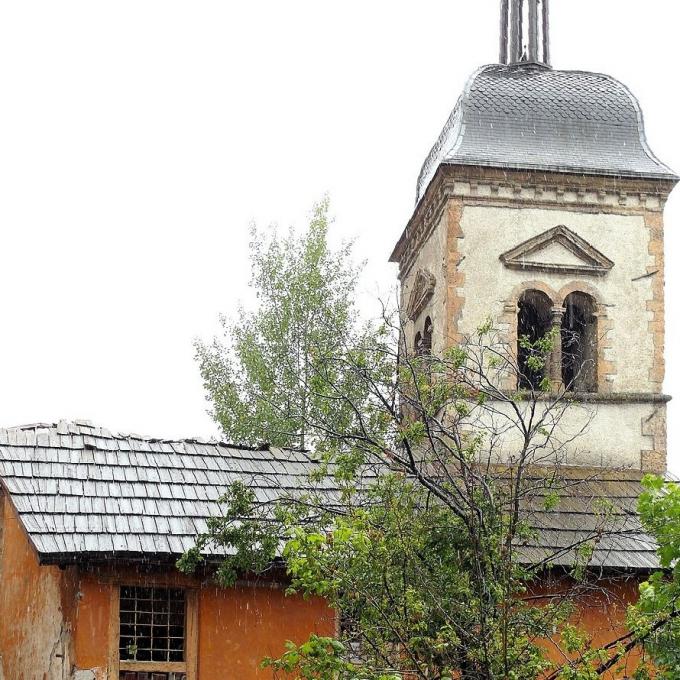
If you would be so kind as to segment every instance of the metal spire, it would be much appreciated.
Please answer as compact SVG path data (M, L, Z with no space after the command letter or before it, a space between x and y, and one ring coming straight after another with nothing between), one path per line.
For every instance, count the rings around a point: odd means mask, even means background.
M501 0L500 62L506 64L533 63L550 66L549 23L549 0Z

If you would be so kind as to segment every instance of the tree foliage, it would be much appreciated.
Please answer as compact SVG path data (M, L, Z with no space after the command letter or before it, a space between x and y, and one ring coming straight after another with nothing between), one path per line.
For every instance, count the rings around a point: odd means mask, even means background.
M329 245L328 200L315 205L308 228L301 235L292 230L282 237L275 231L267 234L253 226L251 230L250 255L252 273L251 286L256 296L254 309L241 308L235 320L221 318L225 336L208 344L198 341L196 348L201 373L215 420L219 423L228 439L234 442L254 445L265 441L273 445L304 448L310 445L308 422L318 419L318 410L326 411L325 417L344 418L343 409L317 393L313 384L320 372L329 366L326 357L338 354L339 345L355 335L358 319L355 301L357 279L360 269L353 261L350 243L333 250ZM342 380L342 375L334 375L333 380Z
M230 438L250 442L266 439L279 446L313 444L313 470L301 491L281 488L275 500L260 498L252 487L236 482L223 497L224 512L179 563L186 572L197 568L209 547L228 548L216 576L224 586L233 585L243 572L264 574L283 559L290 581L290 593L324 597L341 621L337 637L312 636L301 644L290 643L280 658L263 660L277 677L304 680L533 680L592 680L611 674L621 676L632 651L644 654L634 676L640 680L652 674L647 661L656 662L656 677L680 678L680 628L677 606L680 584L680 491L658 479L649 477L639 509L647 530L658 539L664 570L642 584L640 601L628 609L628 633L600 648L572 619L579 599L602 586L590 563L603 538L617 534L612 503L592 497L590 521L574 543L539 548L540 517L574 498L597 477L578 479L566 472L565 451L587 432L593 408L558 390L544 376L557 335L554 331L535 341L518 339L527 360L521 364L491 322L439 355L411 352L403 320L388 314L368 330L358 329L352 303L355 279L347 248L333 256L327 246L326 204L318 206L307 235L253 244L254 285L260 296L258 310L241 314L240 325L226 325L227 345L199 346L201 369L219 421ZM581 409L580 418L564 419L566 412ZM515 385L536 385L520 392Z
M524 393L509 389L523 370L543 372L555 338L542 338L527 348L533 361L520 367L490 323L440 356L409 354L402 323L388 318L360 341L336 345L305 381L328 401L341 403L347 416L339 421L328 408L307 412L306 430L318 439L318 461L305 491L293 495L282 489L276 502L259 500L253 490L236 483L224 498L226 517L215 521L180 565L189 571L196 566L209 543L230 547L232 554L223 561L218 577L230 586L245 569L261 573L282 556L291 579L290 592L323 597L342 619L341 635L336 639L314 637L266 664L298 678L340 678L344 680L480 678L534 678L555 673L554 677L588 679L616 652L591 648L586 637L569 623L577 598L596 586L587 567L599 540L610 530L607 504L592 505L596 525L586 539L537 556L525 547L536 543L535 513L554 509L564 495L574 494L573 479L561 475L565 448L584 432L586 425L570 430L562 420L567 409L588 408L571 403L565 393L551 394L549 383ZM550 637L568 660L558 668L546 657L545 641ZM548 592L535 592L538 575L553 585Z
M656 665L657 676L674 680L680 679L680 488L676 482L667 482L659 476L647 476L644 481L646 490L641 496L639 510L645 526L658 543L658 552L663 570L656 573L641 585L639 602L629 612L630 639L625 641L627 646L642 644Z

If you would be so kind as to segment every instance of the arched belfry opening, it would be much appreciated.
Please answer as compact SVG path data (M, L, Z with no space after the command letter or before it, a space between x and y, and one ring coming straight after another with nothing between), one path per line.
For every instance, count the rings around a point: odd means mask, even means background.
M595 302L592 297L582 292L572 292L565 300L561 331L562 353L562 382L567 390L577 392L595 392L597 388L597 322Z
M518 389L538 389L541 383L548 373L548 365L541 370L535 370L530 365L529 358L536 353L526 346L525 339L534 344L550 332L552 325L552 301L546 294L538 290L528 290L523 293L518 302L517 331L517 353L519 374L518 383Z
M423 350L423 354L428 354L428 355L432 353L432 347L433 325L431 318L428 316L425 321L423 335L422 340Z

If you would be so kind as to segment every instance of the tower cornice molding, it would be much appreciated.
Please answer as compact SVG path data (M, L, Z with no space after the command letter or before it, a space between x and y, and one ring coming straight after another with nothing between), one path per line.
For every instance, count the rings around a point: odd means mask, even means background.
M400 263L400 276L406 275L413 265L415 255L443 216L448 201L455 199L462 201L464 205L479 205L505 207L514 209L539 207L597 213L630 214L662 213L669 195L676 183L671 180L579 175L526 171L505 170L475 166L448 166L441 166L415 211L391 255L390 261Z

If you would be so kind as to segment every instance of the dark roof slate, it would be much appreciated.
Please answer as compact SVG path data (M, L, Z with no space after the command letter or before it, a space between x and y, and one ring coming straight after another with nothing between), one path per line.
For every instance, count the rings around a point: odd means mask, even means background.
M487 65L473 74L432 150L425 161L418 180L416 202L420 200L440 165L452 164L641 178L677 179L674 173L656 158L647 145L641 109L637 100L623 84L609 76L590 72L554 70L539 64Z

